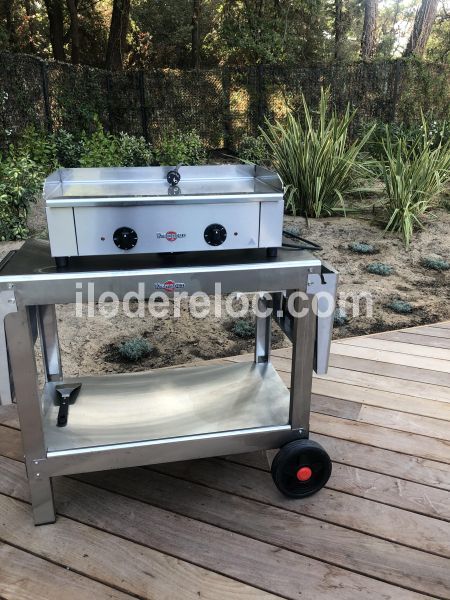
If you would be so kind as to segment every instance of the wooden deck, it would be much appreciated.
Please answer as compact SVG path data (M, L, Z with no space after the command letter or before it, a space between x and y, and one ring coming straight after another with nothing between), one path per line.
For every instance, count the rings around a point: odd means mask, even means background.
M311 435L326 447L335 464L328 486L314 497L301 501L286 500L275 490L263 453L55 479L55 494L59 515L56 525L33 527L15 408L0 408L0 598L9 600L135 598L199 600L266 599L277 597L299 600L409 599L429 597L450 598L450 322L333 342L329 375L315 378ZM289 350L275 350L273 360L282 377L289 382Z

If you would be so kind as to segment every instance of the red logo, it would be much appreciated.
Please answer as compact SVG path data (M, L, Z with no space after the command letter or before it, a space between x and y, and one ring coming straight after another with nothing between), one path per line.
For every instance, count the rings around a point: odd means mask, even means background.
M181 289L185 287L185 283L183 282L176 282L172 280L168 280L162 283L159 282L155 283L155 289L162 290L169 292L173 292L176 289Z
M167 241L172 242L176 241L178 236L177 237L177 233L174 231L168 231L165 235Z
M178 239L186 237L186 233L178 233L175 231L168 231L164 233L162 232L157 232L156 236L158 240L159 239L165 239L170 242L174 242Z

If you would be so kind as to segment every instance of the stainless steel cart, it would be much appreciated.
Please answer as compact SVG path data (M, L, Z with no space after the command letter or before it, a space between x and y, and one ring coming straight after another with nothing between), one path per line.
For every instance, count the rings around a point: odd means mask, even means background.
M277 257L268 258L263 250L152 256L138 255L121 263L120 257L77 258L66 271L57 271L47 242L29 241L0 267L0 317L4 322L21 428L35 524L52 523L55 517L51 478L55 476L283 447L288 450L276 457L272 470L275 482L283 493L297 497L317 491L329 477L331 466L325 452L312 442L297 449L295 444L308 438L312 373L326 371L331 335L332 315L318 318L311 309L304 317L288 315L286 304L296 290L307 293L304 308L311 308L314 294L323 290L335 295L337 274L308 252L280 250ZM257 317L254 360L249 362L160 369L149 372L67 379L63 377L59 349L55 305L73 303L86 282L95 283L94 299L112 289L120 298L143 282L147 296L167 281L179 282L187 293L202 291L214 295L216 281L220 282L223 292L270 292L260 298L260 302L271 306L274 317L293 343L291 387L290 392L270 363L271 316ZM62 384L81 383L80 391L70 410L67 427L57 427L56 386ZM45 380L44 390L39 390L35 351L36 335L40 339ZM291 480L285 476L287 467L293 469Z

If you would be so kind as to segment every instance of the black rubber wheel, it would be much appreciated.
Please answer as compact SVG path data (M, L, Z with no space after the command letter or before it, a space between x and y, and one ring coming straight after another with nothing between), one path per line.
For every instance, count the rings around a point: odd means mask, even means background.
M317 492L327 483L332 471L332 463L330 457L321 445L316 442L306 439L291 441L281 448L273 460L271 471L274 482L277 487L285 496L293 498L301 498L309 496Z

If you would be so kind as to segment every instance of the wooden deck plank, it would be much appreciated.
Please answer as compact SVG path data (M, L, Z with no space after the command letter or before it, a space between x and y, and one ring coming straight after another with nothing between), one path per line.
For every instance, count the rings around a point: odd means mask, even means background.
M356 420L360 422L367 423L401 431L408 432L450 442L450 426L448 421L424 416L420 416L372 406L362 406ZM450 460L450 443L447 450Z
M336 588L343 599L352 600L356 597L366 600L380 599L405 600L416 597L409 589L415 585L415 581L405 589L405 581L399 577L399 587L373 579L303 555L195 520L89 485L67 478L56 478L55 483L59 509L59 514L164 553L177 557L224 575L293 600L316 600L320 598L335 600ZM28 488L25 477L25 470L22 464L5 458L0 460L0 468L3 476L0 480L0 492L15 498L28 499ZM434 556L432 561L425 560L429 570L430 583L437 581L437 590L445 592L440 596L447 598L446 592L445 560ZM426 589L428 584L419 577L419 585L425 595L432 594L434 587ZM132 469L139 473L144 470ZM127 472L122 470L120 477Z
M312 412L310 425L313 432L349 440L364 444L386 449L440 462L450 464L450 448L448 442L411 433L400 431L393 431L388 428L329 416Z
M313 435L328 451L333 458L333 475L327 487L336 490L367 498L430 516L450 521L450 495L446 490L450 490L450 467L445 471L441 468L446 466L441 463L425 464L419 459L324 436ZM0 429L0 455L22 461L22 448L19 432L8 428ZM265 453L256 453L245 455L230 456L228 460L269 471L269 465ZM357 463L364 465L364 469L355 467L351 464L361 455L365 456ZM385 472L392 475L384 475Z
M410 588L420 592L450 597L450 575L448 559L348 529L275 507L259 503L142 469L128 469L117 473L109 471L79 477L84 481L90 481L94 485L119 494L125 494L152 506L163 507L172 512L197 521L218 526L237 534L295 552L398 585L403 585L407 581Z
M439 323L434 325L430 325L420 326L414 328L414 333L424 336L438 337L441 338L450 339L450 334L446 328L440 328Z
M124 600L132 598L132 596L122 593L90 579L84 577L65 568L53 564L29 553L0 542L0 595L7 600L59 600L64 596L64 600L111 600Z
M335 355L366 359L378 362L382 362L397 365L409 366L411 367L436 371L443 373L450 373L450 360L420 356L416 356L409 354L377 349L364 346L357 346L335 343L331 344L331 352Z
M336 341L335 344L339 345L352 346L364 348L370 348L405 354L411 356L421 356L438 359L450 361L450 349L432 347L423 345L418 345L397 341L393 341L372 337L360 337L358 338L346 338Z
M440 372L424 368L406 366L401 364L393 364L386 362L379 362L371 359L359 358L351 356L342 356L337 354L331 353L329 362L330 366L370 374L381 375L387 378L394 377L397 379L405 379L409 381L449 387L450 385L450 373L440 371ZM291 348L281 348L273 351L273 356L286 359L290 362ZM446 392L450 395L450 389ZM434 359L424 359L425 361Z
M447 387L438 385L433 385L391 377L387 377L340 368L329 367L327 375L316 376L319 378L362 386L385 391L397 393L445 402L449 402L449 391Z
M401 341L399 342L426 346L440 348L450 349L450 339L442 338L438 338L430 336L424 336L417 333L409 333L413 330L402 330L398 331L389 331L373 335L374 338L396 341Z
M377 471L372 471L365 468L359 468L349 464L337 462L338 456L333 455L333 469L331 477L326 487L333 490L340 491L356 496L360 496L372 500L428 516L450 521L450 470L448 474L449 483L447 491L444 487L434 487ZM219 459L265 471L270 471L269 462L265 452L254 452L246 454L223 457ZM325 449L331 450L333 441L342 441L318 436L311 436L323 445ZM417 471L422 466L418 464ZM378 462L376 467L380 469ZM371 448L363 447L367 450Z
M9 497L0 495L0 513L2 517L0 524L0 539L4 542L47 559L124 592L146 598L157 598L161 600L171 600L176 597L192 600L200 598L214 600L218 598L231 599L242 598L246 600L270 600L278 597L175 558L60 516L52 527L34 527L31 521L29 505Z
M312 432L310 437L321 444L332 456L334 465L339 464L368 471L377 474L386 474L401 480L423 485L428 489L432 488L445 491L450 491L450 465L371 446L338 438ZM265 452L254 452L245 454L232 455L222 458L264 470L268 469L268 460Z
M444 420L450 420L450 402L437 401L393 392L379 390L369 387L364 387L336 381L324 378L314 378L313 383L313 392L320 395L349 401L365 405L378 407L418 415L437 418Z
M271 475L267 472L224 461L205 459L206 460L159 465L152 470L226 492L298 513L360 531L413 547L450 557L450 524L435 518L437 514L431 517L413 513L409 510L379 502L380 494L375 502L359 494L343 493L332 484L320 492L320 503L313 497L306 498L299 502L293 502L283 496L274 488ZM450 512L450 493L444 492L441 498L442 511ZM375 489L378 476L366 472L366 479L370 480ZM333 479L338 478L342 472L339 468ZM393 522L397 524L396 528L391 527ZM360 475L356 472L355 479Z
M314 379L320 378L335 381L392 392L445 402L450 402L450 390L445 386L418 382L392 377L387 377L377 374L363 372L342 368L329 367L327 375L314 376ZM290 374L291 368L291 362L288 356L289 349L279 349L273 351L272 363L288 386L290 382L290 377L283 376L283 374ZM244 354L238 356L225 358L224 361L239 362L243 362L251 360L251 355ZM280 353L287 354L287 356L280 356Z
M82 587L88 583L113 598L162 598L185 597L266 599L280 597L295 600L335 598L337 589L344 600L383 598L450 597L450 322L333 342L328 376L314 377L310 436L323 444L334 461L333 473L326 487L315 496L296 502L282 497L273 485L265 452L54 479L59 520L52 527L36 528L31 525L28 487L26 483L20 435L15 407L0 407L0 515L0 542L19 554L18 573L28 557L38 561L38 569L70 573ZM274 350L273 363L286 385L290 384L290 348ZM9 588L6 595L0 584L0 598L20 598ZM219 361L223 362L252 360L248 354ZM57 586L49 586L44 596L50 600ZM39 599L40 589L33 593L26 578L25 589Z

